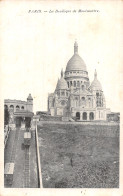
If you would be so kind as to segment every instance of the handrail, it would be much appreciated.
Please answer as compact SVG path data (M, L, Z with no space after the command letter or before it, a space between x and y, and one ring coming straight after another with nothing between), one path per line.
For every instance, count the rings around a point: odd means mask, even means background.
M39 178L40 188L44 188L43 187L42 177L41 168L40 156L39 149L38 137L37 126L37 121L36 123L36 148L37 152L38 166Z

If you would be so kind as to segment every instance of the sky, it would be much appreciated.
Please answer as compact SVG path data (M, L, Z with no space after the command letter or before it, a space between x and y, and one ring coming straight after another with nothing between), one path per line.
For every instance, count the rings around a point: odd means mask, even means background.
M65 70L68 60L73 56L73 48L75 40L77 40L79 53L86 65L90 80L91 83L94 78L94 71L96 68L98 80L101 82L106 100L106 106L115 112L119 112L121 109L121 103L123 99L123 59L122 55L123 47L123 38L122 17L123 9L120 1L115 1L109 2L108 0L106 5L102 2L78 1L77 4L74 0L72 3L64 1L58 2L54 1L49 3L36 1L35 2L31 1L27 5L24 1L16 3L6 3L6 1L0 5L5 7L1 11L0 38L1 42L0 49L1 50L0 55L1 91L3 99L14 99L25 100L30 92L33 97L34 101L34 112L39 111L47 111L47 101L48 93L54 92L58 78L60 75L61 69ZM98 10L98 12L84 12L78 13L78 9L85 10ZM55 13L55 10L71 10L70 13ZM41 13L32 13L33 10L41 10ZM74 9L76 12L72 12Z

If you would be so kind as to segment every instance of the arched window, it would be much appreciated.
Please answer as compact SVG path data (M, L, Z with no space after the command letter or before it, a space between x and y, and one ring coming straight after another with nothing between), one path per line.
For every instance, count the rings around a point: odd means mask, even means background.
M10 108L13 109L14 107L14 105L10 105Z
M63 106L67 103L64 101L65 100L61 101L61 105Z
M80 83L81 82L77 81L77 87L80 87Z
M76 87L76 81L74 81L74 87Z
M67 82L68 86L69 89L69 82Z
M94 120L94 113L92 112L90 112L89 117L90 120Z
M96 94L96 99L97 107L101 107L102 105L102 99L101 101L102 98L99 93L98 91Z
M76 119L79 120L80 120L80 112L76 112Z
M72 86L72 81L70 81L70 86Z
M90 108L91 106L91 98L89 96L88 100L88 104Z
M62 96L65 96L65 92L63 90L61 93Z
M14 110L14 105L10 105L10 110Z
M82 86L82 90L86 89L85 88L83 84Z
M83 120L87 120L87 113L85 112L83 112Z
M17 110L21 109L20 108L17 104L16 109Z
M8 105L4 105L4 108L7 109L8 107Z
M23 106L20 108L24 110L24 106Z
M75 107L79 106L78 105L78 97L75 97Z
M81 106L85 106L86 103L85 98L86 97L82 97L81 100Z
M96 96L99 97L99 93L97 91Z
M85 101L85 97L80 98L83 100L81 101Z

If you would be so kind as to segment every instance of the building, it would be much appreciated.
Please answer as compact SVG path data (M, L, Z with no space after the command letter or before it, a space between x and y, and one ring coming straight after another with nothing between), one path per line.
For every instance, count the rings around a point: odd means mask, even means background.
M20 126L24 127L29 125L33 116L33 99L30 93L28 97L27 96L27 101L16 100L6 99L4 101L4 107L7 107L10 115L9 124L16 124L16 126Z
M101 84L98 79L96 69L94 75L94 79L90 85L87 68L85 63L78 53L78 45L76 41L74 44L74 53L70 60L68 61L65 72L61 71L61 77L58 81L54 92L48 95L48 111L51 115L52 116L63 116L75 118L79 120L87 121L92 120L106 120L106 117L109 112L110 114L110 109L106 109L106 102Z
M120 113L118 112L112 112L108 114L107 115L107 120L110 121L120 122Z

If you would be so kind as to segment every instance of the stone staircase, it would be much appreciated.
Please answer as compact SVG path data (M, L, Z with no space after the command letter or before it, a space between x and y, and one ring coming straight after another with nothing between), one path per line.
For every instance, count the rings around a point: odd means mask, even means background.
M29 147L26 147L25 150L25 159L24 172L24 186L25 188L29 188L30 186L30 166L29 153Z
M20 129L21 128L17 128L16 131L14 140L12 149L11 158L10 162L14 163L15 159L16 151L19 137Z

